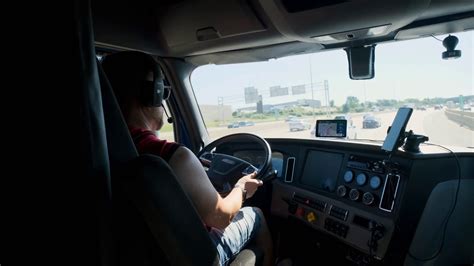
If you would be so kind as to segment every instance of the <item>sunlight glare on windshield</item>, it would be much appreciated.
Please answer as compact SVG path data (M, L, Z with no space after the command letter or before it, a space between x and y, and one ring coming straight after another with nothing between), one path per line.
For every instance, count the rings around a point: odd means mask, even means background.
M191 82L210 137L214 139L237 132L250 132L272 138L315 138L315 125L317 119L347 119L347 139L383 140L399 107L412 107L414 111L406 130L412 129L415 133L427 135L433 143L466 147L474 146L473 112L474 108L473 77L473 31L453 34L459 38L457 49L462 50L462 57L455 60L442 60L441 53L446 50L441 43L433 37L376 45L375 78L370 80L349 80L347 57L344 51L340 50L287 57L263 62L221 65L207 65L196 68L191 77ZM436 36L441 40L444 36Z

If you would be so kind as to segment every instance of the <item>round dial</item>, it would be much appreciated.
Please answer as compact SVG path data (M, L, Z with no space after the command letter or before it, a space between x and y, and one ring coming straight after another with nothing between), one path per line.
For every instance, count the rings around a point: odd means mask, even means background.
M353 172L349 170L345 172L344 176L344 180L346 183L350 183L353 179Z
M370 205L374 202L374 198L373 194L369 192L365 192L363 195L362 202L366 205Z
M372 178L371 176L370 183L370 187L375 190L379 188L381 184L381 178L378 176L373 176Z
M359 191L356 189L351 189L349 193L349 198L353 201L355 201L359 199L359 195L360 195Z
M337 189L337 191L336 191L338 196L340 197L344 197L346 195L347 191L346 187L344 185L340 185Z
M366 182L367 181L367 177L366 174L362 173L361 173L357 175L356 180L356 181L359 186L363 186Z

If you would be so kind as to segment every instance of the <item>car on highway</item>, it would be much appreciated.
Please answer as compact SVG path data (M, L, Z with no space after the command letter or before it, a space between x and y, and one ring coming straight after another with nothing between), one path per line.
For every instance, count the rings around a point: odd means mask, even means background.
M380 118L377 117L373 115L366 115L368 116L364 116L362 124L362 128L366 129L367 128L376 128L381 127L381 122Z
M290 131L301 131L310 129L311 125L310 123L302 119L294 119L288 122L289 130Z
M250 121L237 121L239 122L235 122L228 124L227 128L237 128L250 126L254 126L255 124L254 122Z
M229 124L228 124L227 128L239 128L239 126L240 126L238 122L234 122Z
M291 116L287 116L285 119L285 122L293 121L299 119L295 116L289 115Z
M254 122L248 121L240 121L239 123L238 121L239 127L254 126L255 124Z
M339 115L335 116L334 120L335 119L340 120L347 120L347 124L348 126L352 126L353 125L353 121L351 115L347 114L343 114L345 115Z

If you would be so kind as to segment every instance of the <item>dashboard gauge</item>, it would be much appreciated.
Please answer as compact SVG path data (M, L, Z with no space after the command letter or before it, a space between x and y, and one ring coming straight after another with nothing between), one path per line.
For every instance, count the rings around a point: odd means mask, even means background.
M353 201L357 201L359 198L360 194L358 190L356 189L351 189L349 193L349 198Z
M371 205L374 201L374 196L373 194L369 192L366 192L363 194L362 201L365 205Z
M379 188L381 184L381 178L378 176L373 176L372 178L371 176L370 183L370 187L375 190Z
M366 174L362 173L361 173L357 175L356 180L356 181L359 186L363 186L366 182L367 181L367 177Z
M346 187L344 185L340 185L337 189L336 192L339 197L344 197L346 195L347 191Z
M350 183L353 179L353 172L349 170L345 172L344 176L344 180L346 183Z

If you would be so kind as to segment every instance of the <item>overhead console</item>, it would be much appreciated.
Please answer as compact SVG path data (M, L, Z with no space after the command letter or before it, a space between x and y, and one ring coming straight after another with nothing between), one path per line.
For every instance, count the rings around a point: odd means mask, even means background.
M219 52L222 51L219 47L225 44L230 38L246 36L258 33L263 33L269 30L268 27L255 11L253 7L246 1L232 0L227 1L183 1L170 7L159 16L159 24L168 50L189 55L198 49L200 54L205 53ZM243 49L245 41L239 44L236 43L234 49ZM259 35L253 36L253 41L257 42ZM268 41L258 45L267 45L273 43ZM228 46L225 50L229 50Z
M272 22L279 31L284 35L299 41L326 44L333 44L373 37L380 37L388 34L414 21L429 7L430 0L350 0L341 0L331 1L327 0L319 1L297 0L260 0L260 3Z

